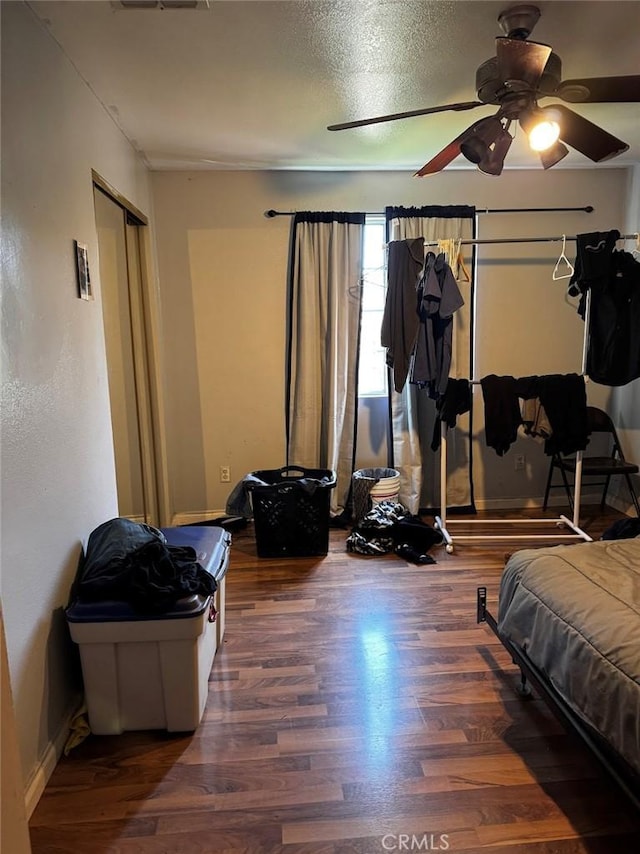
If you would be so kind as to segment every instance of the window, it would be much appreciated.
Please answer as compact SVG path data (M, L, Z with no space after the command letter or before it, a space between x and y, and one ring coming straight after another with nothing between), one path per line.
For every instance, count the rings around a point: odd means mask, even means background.
M383 216L375 215L368 215L365 221L362 278L362 311L358 385L358 397L378 397L387 395L387 371L385 357L385 349L380 344L382 320L386 296L385 220Z

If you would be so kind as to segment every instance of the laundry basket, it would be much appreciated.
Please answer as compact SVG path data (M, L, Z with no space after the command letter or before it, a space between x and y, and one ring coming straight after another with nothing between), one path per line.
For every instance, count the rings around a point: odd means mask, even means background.
M321 556L328 553L330 510L330 490L336 486L336 474L331 470L292 466L274 470L264 470L253 472L246 485L251 497L258 557L282 557Z

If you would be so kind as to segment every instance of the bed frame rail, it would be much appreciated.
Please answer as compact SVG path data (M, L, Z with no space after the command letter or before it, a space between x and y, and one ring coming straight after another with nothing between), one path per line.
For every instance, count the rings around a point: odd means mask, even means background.
M530 696L530 690L527 684L527 679L544 700L563 726L570 732L575 733L589 750L603 769L616 783L636 809L640 811L640 776L608 744L606 740L580 719L572 709L531 661L523 650L499 633L497 622L487 607L487 587L477 587L477 623L486 623L511 656L514 663L520 668L521 678L520 693L524 696Z

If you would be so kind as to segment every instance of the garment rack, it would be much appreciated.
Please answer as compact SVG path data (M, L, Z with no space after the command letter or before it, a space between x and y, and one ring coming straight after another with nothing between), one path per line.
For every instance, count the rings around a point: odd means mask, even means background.
M444 538L446 551L450 554L454 549L454 539L448 529L448 525L463 524L468 525L481 524L485 525L534 524L554 524L559 528L569 528L572 533L492 534L459 534L455 538L462 541L503 540L515 541L520 540L542 539L554 541L563 540L580 540L591 542L592 538L580 527L579 522L582 482L582 471L583 451L577 451L574 484L574 503L572 520L562 514L556 518L546 517L514 520L498 519L449 520L447 525L447 424L442 420L441 425L440 489L440 515L435 517L435 528L440 530ZM477 239L462 240L460 245L469 245L515 243L551 242L570 240L574 241L578 238L564 236L548 237ZM585 304L584 327L581 374L587 381L586 369L591 303L591 292L587 289ZM620 235L619 240L638 240L638 234ZM425 246L438 245L438 241L430 242L425 241ZM472 385L478 385L480 380L471 380Z

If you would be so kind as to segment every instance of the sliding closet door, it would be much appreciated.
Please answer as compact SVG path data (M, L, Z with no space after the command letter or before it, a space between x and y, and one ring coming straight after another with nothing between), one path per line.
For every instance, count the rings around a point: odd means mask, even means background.
M99 189L94 188L94 198L99 250L100 286L107 357L109 390L115 457L119 515L141 522L157 524L158 514L151 415L142 290L139 233L139 225L128 222L128 214L123 208Z

